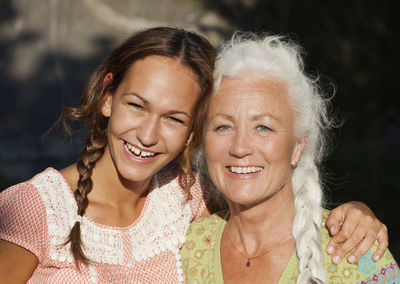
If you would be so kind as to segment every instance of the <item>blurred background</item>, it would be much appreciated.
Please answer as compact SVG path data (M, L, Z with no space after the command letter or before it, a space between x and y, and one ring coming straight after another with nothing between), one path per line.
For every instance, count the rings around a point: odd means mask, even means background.
M400 144L399 45L399 22L400 0L375 1L371 0L300 1L238 0L89 0L0 0L0 90L2 106L0 113L0 189L25 180L49 166L60 169L76 161L81 149L81 137L66 140L59 128L46 137L42 136L56 119L63 105L76 105L81 91L88 77L113 48L134 32L157 25L172 25L191 29L203 34L218 48L223 40L229 38L234 30L282 33L300 42L307 52L307 70L313 73L320 72L325 89L332 91L332 82L337 90L333 103L335 111L343 121L343 126L334 133L331 155L323 170L327 192L329 208L349 200L359 200L368 204L376 214L389 228L390 248L396 259L400 262L400 215L397 210L400 199Z

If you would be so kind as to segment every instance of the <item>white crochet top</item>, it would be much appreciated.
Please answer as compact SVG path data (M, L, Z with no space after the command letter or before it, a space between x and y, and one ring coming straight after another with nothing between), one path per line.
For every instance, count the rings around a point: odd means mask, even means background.
M60 173L50 167L27 182L15 185L0 194L0 238L13 242L29 250L39 258L39 265L29 283L58 283L63 282L82 283L177 283L184 282L179 253L179 249L185 241L185 235L191 220L201 215L205 207L199 175L196 175L196 183L191 189L191 198L187 200L178 181L178 176L173 177L170 171L162 171L153 178L153 185L140 215L132 224L126 227L115 227L99 224L86 216L82 217L77 215L77 205L70 188ZM81 265L80 273L75 267L69 244L63 245L75 221L81 221L81 234L85 255L92 261L89 266Z

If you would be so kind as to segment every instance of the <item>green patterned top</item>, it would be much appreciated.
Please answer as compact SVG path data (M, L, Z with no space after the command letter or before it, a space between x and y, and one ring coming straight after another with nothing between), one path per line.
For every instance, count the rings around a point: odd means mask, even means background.
M222 269L220 261L220 244L221 238L226 222L226 217L219 217L229 215L228 214L215 214L192 223L188 231L186 241L181 250L182 266L187 283L223 283ZM399 267L389 251L387 250L383 257L376 263L372 260L372 251L376 251L376 244L355 264L349 264L345 259L338 265L332 264L330 260L331 256L324 252L324 265L327 284L354 283L366 284L369 283L400 283L400 272ZM279 284L295 283L298 275L298 257L294 251L280 278ZM325 209L323 212L323 224L320 231L322 248L325 248L330 238L329 234L325 226L325 222L329 213Z

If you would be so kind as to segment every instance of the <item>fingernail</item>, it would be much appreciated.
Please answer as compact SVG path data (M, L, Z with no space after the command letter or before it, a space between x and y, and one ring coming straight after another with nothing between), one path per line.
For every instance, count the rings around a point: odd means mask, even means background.
M380 256L379 255L375 255L373 258L373 259L375 262L379 260Z
M332 246L328 246L327 251L329 254L333 254L334 250L334 247Z
M348 258L348 262L350 263L354 263L356 258L354 255L352 255Z
M332 260L334 262L332 263L338 264L340 261L340 257L338 256L334 256Z
M333 226L332 225L329 229L331 233L334 233L335 227Z

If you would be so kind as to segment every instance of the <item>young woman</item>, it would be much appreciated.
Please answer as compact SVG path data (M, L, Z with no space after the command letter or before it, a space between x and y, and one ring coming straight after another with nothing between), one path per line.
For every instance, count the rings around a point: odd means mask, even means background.
M193 139L198 142L202 132L196 131L201 120L201 115L211 92L215 50L205 38L185 30L166 27L158 27L135 34L112 52L91 77L82 95L80 108L66 108L59 119L69 132L69 122L82 121L89 126L89 137L77 163L60 171L49 168L26 182L14 186L1 193L0 201L0 282L56 283L60 282L141 283L175 283L184 281L178 250L185 241L185 234L190 222L196 218L208 214L203 196L208 187L208 181L191 170L189 145ZM347 204L338 210L333 222L338 227L339 220L351 211L365 212L358 221L346 217L343 227L355 228L363 236L371 231L374 239L383 231L384 225L374 219L365 226L358 226L363 218L370 219L371 213L362 206Z

